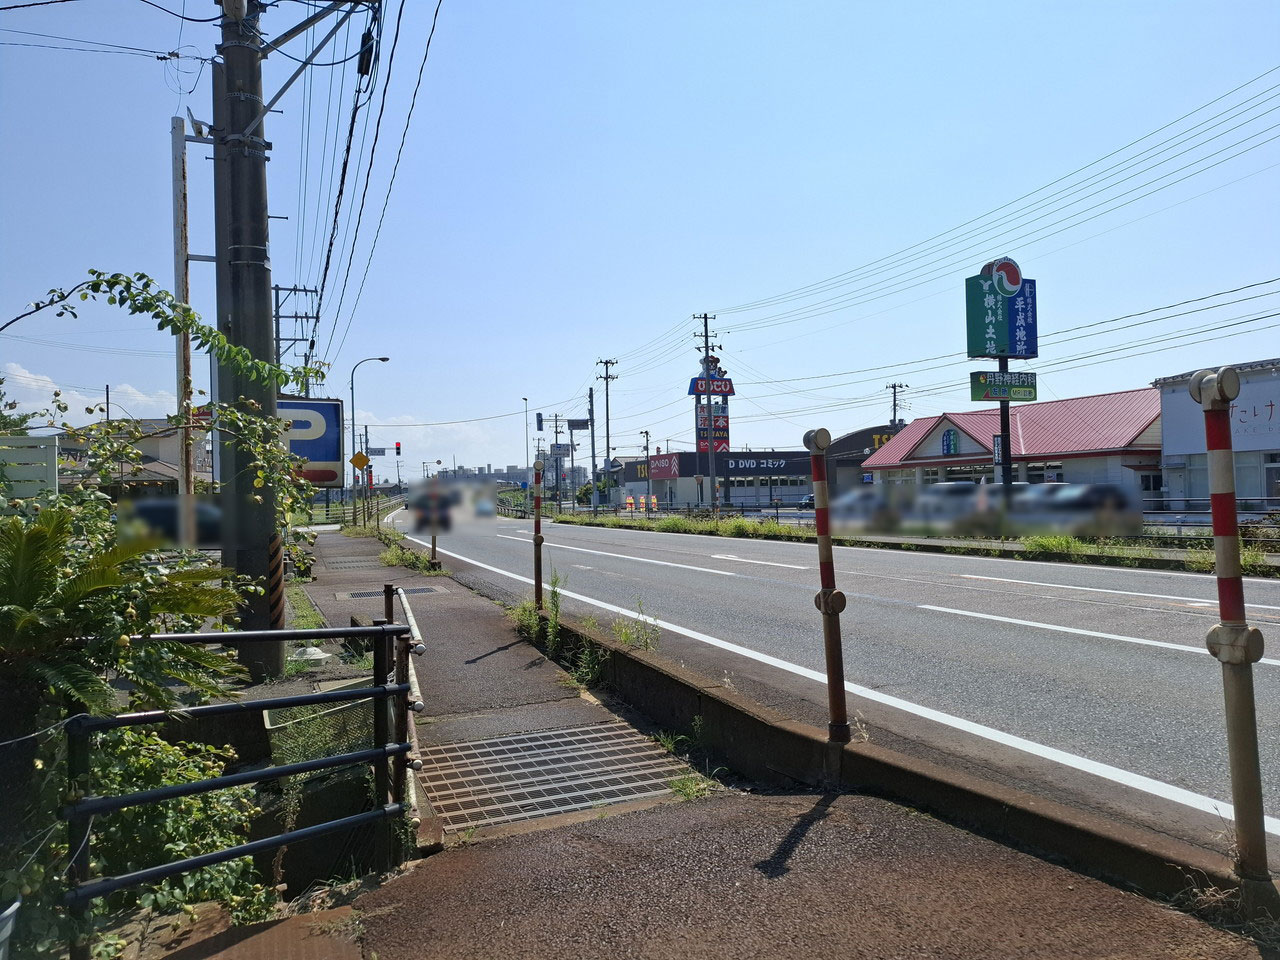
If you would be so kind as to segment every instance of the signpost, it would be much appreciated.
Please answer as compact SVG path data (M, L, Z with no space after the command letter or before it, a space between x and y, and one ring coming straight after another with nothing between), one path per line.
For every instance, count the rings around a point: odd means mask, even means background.
M369 447L366 452L369 457L382 457L386 456L386 447Z
M1037 397L1036 373L1027 372L980 371L970 373L971 401L1035 401Z
M1038 356L1037 282L1023 276L1021 269L1011 258L1001 258L985 264L978 275L965 279L968 357L973 358L997 358L999 363L998 378L1010 376L1008 365L1010 358L1031 359ZM1012 453L1009 403L1014 400L1034 400L1034 384L1018 384L1019 390L1031 389L1031 396L978 395L979 379L986 374L971 374L971 398L976 399L998 399L1000 406L1000 472L1006 510L1010 507L1012 496ZM1014 389L1012 383L997 383L999 391Z
M551 443L549 446L549 457L556 458L570 457L574 449L574 445L570 443Z

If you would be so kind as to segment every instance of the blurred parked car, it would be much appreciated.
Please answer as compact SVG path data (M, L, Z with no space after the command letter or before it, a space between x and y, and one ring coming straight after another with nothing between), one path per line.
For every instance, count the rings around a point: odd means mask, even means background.
M178 538L178 499L165 497L140 499L131 502L122 512L123 516L138 521L154 535L174 544ZM215 504L197 500L196 505L196 529L197 547L217 547L221 542L222 511Z

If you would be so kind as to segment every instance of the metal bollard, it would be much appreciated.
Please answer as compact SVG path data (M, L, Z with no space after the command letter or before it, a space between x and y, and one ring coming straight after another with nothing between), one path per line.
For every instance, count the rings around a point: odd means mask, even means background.
M803 443L810 453L816 512L816 527L821 589L815 596L815 605L822 615L829 710L828 738L830 742L849 743L851 736L847 715L843 657L839 618L846 605L845 595L835 587L834 566L829 523L829 505L825 453L831 442L830 432L824 428L806 432Z
M1229 407L1240 391L1239 375L1233 367L1223 367L1215 371L1203 370L1194 375L1187 389L1204 411L1212 525L1214 540L1220 622L1209 631L1206 641L1210 653L1222 663L1228 745L1237 848L1235 871L1240 878L1247 911L1269 887L1271 900L1274 896L1267 861L1252 665L1264 656L1262 632L1247 625L1244 602ZM1252 891L1250 882L1262 881Z
M533 539L534 547L534 578L535 606L537 610L541 611L543 607L542 548L544 540L541 531L542 479L544 463L541 459L534 462L534 535Z

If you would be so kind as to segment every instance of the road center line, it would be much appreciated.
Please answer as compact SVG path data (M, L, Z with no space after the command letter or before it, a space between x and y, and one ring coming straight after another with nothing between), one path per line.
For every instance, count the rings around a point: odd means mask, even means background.
M806 566L741 558L733 555L713 555L712 558L753 564L787 568L789 569L804 570L811 569Z
M1031 741L1006 732L851 683L846 682L845 689L856 696L891 707L1131 788L1227 819L1235 819L1231 804L1129 771ZM630 618L643 621L678 634L826 685L824 674L718 638L586 596L561 590L562 595ZM480 562L450 551L437 549L441 553L475 566L532 586L533 579ZM1280 836L1280 817L1264 817L1266 832ZM424 545L422 541L409 537L412 541Z
M1116 640L1141 645L1158 647L1209 656L1208 648L1094 631L1077 628L1024 620L976 612L930 605L918 605L919 609L934 611L1051 631L1098 638ZM1280 666L1280 660L1263 658L1259 663Z
M1211 605L1213 601L1202 598L1157 594L1073 585L1031 581L976 575L960 575L966 579L973 579L1069 590L1083 591L1127 596L1184 601L1207 606ZM1249 607L1270 610L1280 610L1280 606L1252 603L1245 603Z
M587 553L651 564L660 565L726 576L735 577L740 575L731 571L726 571L678 563L638 557L578 547L570 546L558 542L554 544L544 544L549 549L562 549ZM497 537L525 543L532 545L533 541L518 537L501 534L496 534Z

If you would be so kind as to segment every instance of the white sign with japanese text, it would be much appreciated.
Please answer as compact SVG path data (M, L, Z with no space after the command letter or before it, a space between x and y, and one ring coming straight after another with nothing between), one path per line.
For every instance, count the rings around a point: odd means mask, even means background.
M1273 368L1241 372L1241 392L1229 409L1233 449L1237 451L1280 451L1280 365ZM1203 409L1190 397L1185 384L1174 384L1161 387L1161 419L1163 452L1165 456L1205 453L1206 445Z

